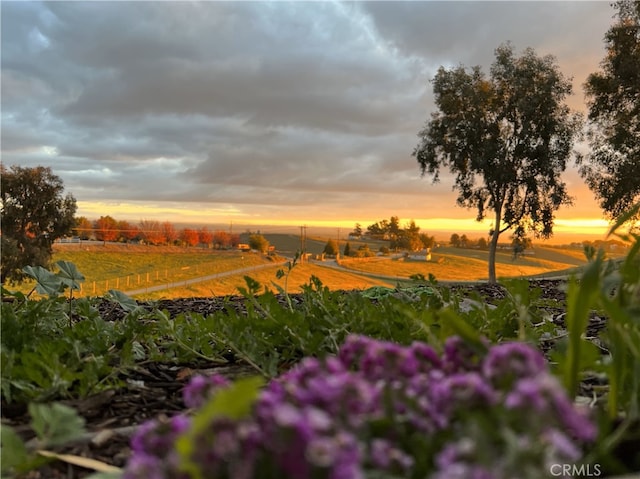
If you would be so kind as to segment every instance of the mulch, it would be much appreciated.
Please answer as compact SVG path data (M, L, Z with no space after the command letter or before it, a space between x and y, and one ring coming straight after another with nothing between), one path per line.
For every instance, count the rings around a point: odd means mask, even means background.
M127 373L126 387L116 390L108 390L87 398L61 401L77 410L85 419L88 433L79 441L54 450L59 453L88 457L118 467L125 465L131 452L129 446L130 438L138 425L151 418L169 417L185 410L182 400L182 389L193 374L209 374L216 372L232 379L253 374L253 370L245 364L237 363L224 366L202 362L180 365L144 362L137 365L136 369ZM140 304L167 310L171 316L189 312L206 315L223 310L231 304L241 312L245 307L244 298L239 296L222 298L189 298L169 300ZM94 471L60 461L54 461L36 471L32 471L23 477L27 479L79 479L87 476ZM25 405L15 404L8 405L2 402L2 423L12 426L30 446L35 436L28 425L30 420ZM554 321L561 325L564 318L565 294L560 281L535 281L534 284L542 290L542 296L550 305L557 301L557 307L548 306ZM460 284L450 286L465 297L476 293L491 303L501 300L507 294L501 286L487 284ZM126 313L118 306L106 301L98 307L105 320L120 320ZM594 315L589 326L588 336L595 336L604 327L605 319ZM599 384L597 378L582 384L584 394L591 394ZM294 303L302 301L302 295L290 295ZM279 298L285 305L285 298Z

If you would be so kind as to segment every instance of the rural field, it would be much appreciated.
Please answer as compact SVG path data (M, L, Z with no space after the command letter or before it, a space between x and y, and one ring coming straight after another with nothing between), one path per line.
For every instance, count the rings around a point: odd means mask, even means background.
M434 250L430 261L400 257L349 258L341 259L340 265L351 270L385 276L406 277L421 274L427 277L432 273L438 280L451 281L466 281L487 280L487 271L488 251L446 247L441 247ZM496 259L496 270L498 277L511 278L515 277L550 276L566 274L587 263L583 253L581 259L575 250L568 249L538 247L533 249L534 254L516 258L509 252L498 252Z
M285 288L285 278L277 279L276 274L286 261L292 259L300 245L300 237L290 234L269 234L265 236L276 249L276 256L267 256L252 252L228 251L194 248L91 243L55 245L53 261L71 261L85 277L79 296L99 296L112 289L127 292L140 299L172 298L238 294L238 288L245 285L245 276L249 276L268 288L275 289L274 283ZM486 281L488 251L447 247L434 248L430 262L418 257L406 257L395 255L366 258L340 258L338 263L332 259L321 261L313 259L321 254L328 238L313 237L306 240L307 251L313 254L310 262L296 265L291 272L287 281L287 291L295 293L314 276L331 289L353 290L379 286L393 286L410 280L411 276L421 275L427 278L431 275L442 281ZM569 274L587 263L583 253L576 248L535 247L530 254L515 259L509 251L498 251L496 269L499 277L507 278L536 277L550 277ZM377 251L384 241L349 241L352 248L367 244L372 251ZM26 282L15 289L26 292L32 289L33 282ZM213 279L209 278L214 275L221 275Z
M303 263L295 266L291 271L285 285L285 276L279 279L275 276L278 270L287 271L285 266L274 266L243 274L235 274L214 280L201 282L184 287L174 288L173 289L135 295L138 300L190 297L222 296L238 294L238 287L246 287L245 276L249 276L260 283L262 287L277 292L276 284L290 293L298 293L302 290L302 286L308 284L312 276L319 278L323 285L333 290L361 290L376 286L394 287L395 283L358 274L354 272L338 270L311 263Z
M61 260L73 262L85 277L80 294L90 296L103 294L110 289L117 289L124 292L132 290L195 278L233 270L272 264L271 260L261 255L236 251L220 251L192 248L114 244L100 245L102 244L78 245L58 245L54 248L53 263ZM27 282L16 288L22 291L28 291L33 287L33 283Z

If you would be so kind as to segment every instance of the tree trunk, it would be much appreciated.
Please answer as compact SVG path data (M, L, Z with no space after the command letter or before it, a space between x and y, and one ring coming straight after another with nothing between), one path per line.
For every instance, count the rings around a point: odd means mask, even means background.
M494 228L491 239L489 245L488 270L488 281L491 285L497 283L496 272L496 256L499 234L500 236L501 218L501 213L502 205L498 204L496 211L496 216Z

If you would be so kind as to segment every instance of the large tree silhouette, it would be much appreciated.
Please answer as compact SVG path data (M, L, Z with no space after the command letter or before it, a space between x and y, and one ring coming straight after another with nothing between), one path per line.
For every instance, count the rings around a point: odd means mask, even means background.
M476 219L480 221L491 211L494 219L490 234L488 275L490 283L496 281L495 265L496 249L500 234L519 226L539 238L552 236L554 213L561 205L570 203L565 184L560 177L572 152L572 146L580 124L579 116L571 113L564 100L572 91L570 80L564 78L552 56L538 57L533 49L527 49L517 58L510 44L495 49L495 59L488 78L478 66L468 70L462 66L451 69L440 68L432 82L437 110L419 134L420 141L413 153L419 163L422 174L433 176L433 182L439 181L441 168L446 168L455 178L454 188L458 191L457 205L477 209Z
M605 35L607 53L601 64L601 70L589 76L585 85L589 112L587 136L591 149L585 156L580 171L607 216L613 218L618 216L634 203L640 201L640 1L616 2L618 20Z
M32 168L13 166L8 169L0 164L1 184L1 255L0 280L4 285L5 281L21 281L24 277L22 270L25 266L48 266L52 255L52 244L56 239L71 233L75 224L76 200L70 193L63 197L64 187L61 178L53 174L51 169L40 166Z

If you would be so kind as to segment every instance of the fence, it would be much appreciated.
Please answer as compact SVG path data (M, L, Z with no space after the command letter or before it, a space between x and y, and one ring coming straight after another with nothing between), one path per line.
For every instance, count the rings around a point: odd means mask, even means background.
M249 260L246 265L242 264L240 268L229 270L229 265L218 262L203 263L196 265L170 269L163 269L137 273L131 273L127 275L112 278L97 280L90 280L80 284L80 295L93 296L100 296L112 289L119 290L124 292L155 289L165 289L176 287L178 283L195 279L202 277L203 282L210 277L214 278L221 274L226 275L248 272L266 266L272 266L276 264L256 262Z

